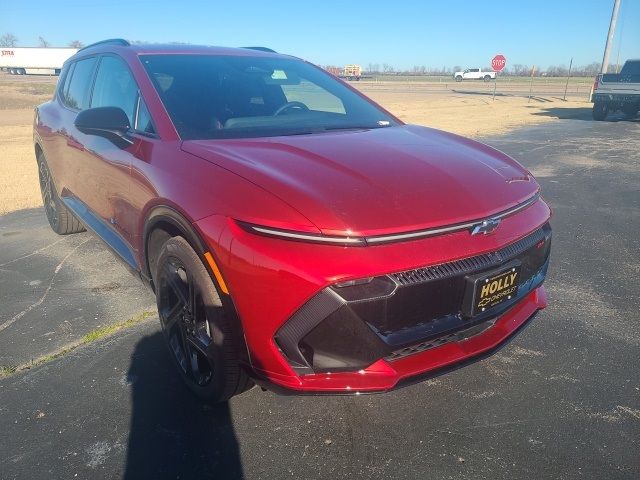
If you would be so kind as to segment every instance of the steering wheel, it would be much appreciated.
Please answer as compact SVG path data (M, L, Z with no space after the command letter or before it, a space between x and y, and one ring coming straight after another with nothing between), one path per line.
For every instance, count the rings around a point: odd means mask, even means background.
M277 109L273 114L273 116L277 116L283 113L288 110L293 109L299 109L305 111L309 111L309 109L304 103L297 101L292 101L286 103Z

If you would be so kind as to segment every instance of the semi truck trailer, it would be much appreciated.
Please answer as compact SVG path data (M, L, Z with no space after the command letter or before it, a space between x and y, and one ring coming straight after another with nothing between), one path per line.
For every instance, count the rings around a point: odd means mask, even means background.
M11 74L20 75L33 74L38 75L58 75L64 62L79 50L75 48L48 48L26 47L15 48L13 47L0 47L0 70L5 71Z

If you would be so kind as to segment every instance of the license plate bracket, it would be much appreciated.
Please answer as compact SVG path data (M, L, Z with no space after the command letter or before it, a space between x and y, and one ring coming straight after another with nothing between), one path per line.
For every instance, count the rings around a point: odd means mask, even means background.
M518 288L521 282L521 263L518 261L513 261L508 264L502 266L494 270L475 275L465 277L466 284L462 312L467 317L472 317L484 313L493 308L510 300L516 296L518 292Z

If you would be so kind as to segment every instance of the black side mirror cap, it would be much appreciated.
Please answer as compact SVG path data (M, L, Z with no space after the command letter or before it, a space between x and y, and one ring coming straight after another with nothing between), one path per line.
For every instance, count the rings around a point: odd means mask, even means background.
M133 144L133 140L128 135L131 128L129 120L125 112L120 107L97 107L81 111L76 117L74 124L79 131L88 135L95 135L103 137L109 140L120 148L125 148Z

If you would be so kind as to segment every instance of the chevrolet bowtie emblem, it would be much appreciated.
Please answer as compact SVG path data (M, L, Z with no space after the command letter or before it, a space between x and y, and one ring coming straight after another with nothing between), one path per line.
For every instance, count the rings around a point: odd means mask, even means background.
M490 218L479 223L473 226L471 230L471 235L484 234L484 235L489 234L497 229L501 221L500 219Z

